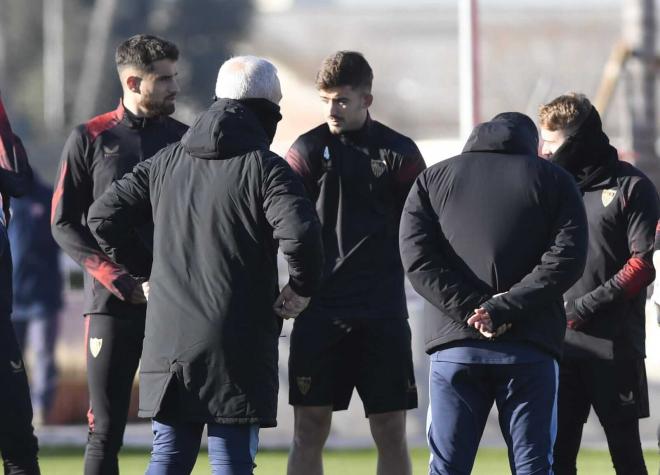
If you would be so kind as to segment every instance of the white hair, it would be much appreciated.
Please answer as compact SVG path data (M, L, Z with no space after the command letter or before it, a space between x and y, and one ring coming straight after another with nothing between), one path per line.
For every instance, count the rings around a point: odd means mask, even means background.
M282 98L281 89L276 67L270 62L265 59L253 56L236 56L224 62L219 70L215 90L216 97L236 100L245 99L262 98L278 104Z

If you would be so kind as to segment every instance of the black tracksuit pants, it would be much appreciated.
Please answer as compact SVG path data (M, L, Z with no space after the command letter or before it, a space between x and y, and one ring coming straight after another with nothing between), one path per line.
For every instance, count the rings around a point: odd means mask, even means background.
M100 314L92 314L85 317L86 333L86 354L88 387L90 398L90 406L88 414L89 432L85 454L84 475L118 475L118 454L123 442L123 437L129 409L132 386L141 355L145 321L145 317L123 317Z
M32 426L32 419L33 415L27 377L20 349L8 314L0 317L0 450L4 463L4 475L36 475L40 473L37 460L38 444Z
M558 427L554 450L554 460L553 467L555 475L573 475L577 474L576 461L582 437L583 427L592 406L605 432L613 464L617 475L647 475L647 470L644 461L639 432L639 417L647 416L648 406L646 379L643 360L616 361L580 359L564 359L560 365L558 401Z

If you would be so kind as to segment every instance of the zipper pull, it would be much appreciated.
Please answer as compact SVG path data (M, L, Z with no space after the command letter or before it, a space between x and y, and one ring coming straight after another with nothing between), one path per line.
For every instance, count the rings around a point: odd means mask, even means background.
M328 172L332 170L332 160L330 154L330 152L328 146L325 146L324 150L323 151L323 158L322 167L324 172Z

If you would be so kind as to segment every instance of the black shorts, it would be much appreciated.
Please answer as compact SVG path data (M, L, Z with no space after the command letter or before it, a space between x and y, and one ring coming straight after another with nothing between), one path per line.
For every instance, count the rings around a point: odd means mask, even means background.
M560 364L559 385L559 417L571 417L586 422L591 407L593 407L601 423L605 425L649 416L649 405L647 381L644 360L640 359L612 360L588 359L566 359Z
M289 363L289 403L295 406L332 406L334 411L347 409L355 387L363 402L366 415L417 408L417 394L413 368L410 327L406 319L356 319L336 320L304 316L295 321L291 339Z

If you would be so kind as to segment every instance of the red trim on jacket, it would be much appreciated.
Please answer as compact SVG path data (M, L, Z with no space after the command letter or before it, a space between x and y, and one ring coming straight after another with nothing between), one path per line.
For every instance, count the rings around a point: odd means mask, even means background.
M64 160L60 174L56 184L51 203L51 225L54 221L56 210L62 197L64 190L64 181L67 171L68 167L68 163Z
M409 189L419 175L426 167L423 160L407 160L402 163L402 165L394 177L395 183L399 186L404 186Z
M308 163L294 147L291 147L284 158L296 174L300 176L308 190L314 190L314 185L311 171Z
M114 280L123 274L122 270L118 266L98 255L91 255L86 257L83 263L84 267L89 274L117 296L121 295L113 284Z
M654 280L655 272L652 264L638 257L631 257L626 263L622 269L617 274L615 278L617 282L624 291L626 298L630 299L636 296L648 286Z
M117 125L121 120L124 114L124 109L123 102L120 100L118 107L114 110L95 117L85 123L86 131L89 135L92 142L103 132Z

